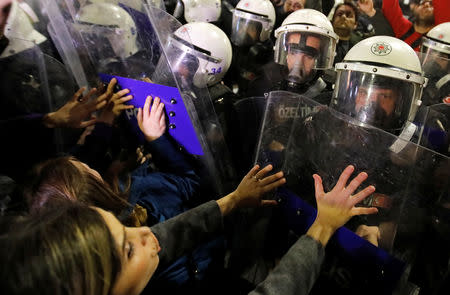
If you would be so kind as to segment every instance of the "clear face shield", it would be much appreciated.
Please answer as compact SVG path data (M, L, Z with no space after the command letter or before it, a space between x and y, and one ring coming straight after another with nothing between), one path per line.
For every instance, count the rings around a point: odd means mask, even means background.
M204 155L199 158L204 168L201 175L202 179L208 179L209 184L219 192L225 192L234 186L234 169L224 139L220 123L216 115L206 84L208 73L202 70L219 60L210 57L203 49L193 46L191 42L186 41L175 34L182 25L174 17L165 12L155 8L147 7L147 14L156 32L157 40L161 45L162 53L151 79L155 83L173 87L177 87L183 101L173 103L183 103L190 117L203 151ZM204 87L200 87L203 83Z
M207 69L213 68L216 69L222 60L210 56L210 53L200 48L195 46L173 34L168 40L168 44L166 48L167 59L171 61L172 70L177 78L182 84L190 87L192 84L199 88L206 87L209 80L214 78L214 74ZM167 67L166 62L160 62L155 72L160 72L159 70Z
M431 76L434 70L439 70L439 73L445 74L449 73L450 69L450 65L449 61L450 57L450 45L445 44L437 42L431 39L424 37L422 43L419 56L421 60L424 72L426 77Z
M132 36L127 32L117 26L113 25L108 26L85 23L74 23L74 28L79 32L87 46L91 49L93 62L114 58L124 59L132 55L137 52L136 39L136 35Z
M394 133L402 128L408 119L409 121L413 115L414 106L416 101L420 99L422 90L421 81L423 78L418 75L410 77L411 81L406 81L401 79L365 72L358 71L358 64L353 70L349 64L341 67L342 64L335 65L338 73L332 101L330 106L338 111L354 118L363 124L370 125Z
M270 19L266 16L261 15L257 15L252 13L237 9L236 8L233 14L231 37L230 39L233 44L237 46L249 46L254 44L260 41L266 40L265 35L269 36L271 27L270 24Z
M288 81L300 84L306 83L310 81L315 77L317 70L327 69L331 67L333 63L336 41L329 36L308 32L283 32L278 36L275 47L275 62L280 64L286 66L288 74L287 79Z
M429 80L427 85L424 89L423 102L426 105L431 105L441 103L443 99L449 95L450 77L450 54L435 50L422 45L419 55L421 62L424 75Z

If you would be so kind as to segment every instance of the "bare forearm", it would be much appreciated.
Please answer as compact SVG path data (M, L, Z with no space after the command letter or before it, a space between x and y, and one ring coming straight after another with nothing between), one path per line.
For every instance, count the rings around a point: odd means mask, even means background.
M225 216L232 212L237 206L235 192L233 192L218 200L217 199L217 203L222 214L222 216Z
M317 220L315 220L315 221L309 229L306 234L307 235L311 237L315 240L319 242L325 247L327 244L332 235L334 234L335 230L329 226L323 224Z

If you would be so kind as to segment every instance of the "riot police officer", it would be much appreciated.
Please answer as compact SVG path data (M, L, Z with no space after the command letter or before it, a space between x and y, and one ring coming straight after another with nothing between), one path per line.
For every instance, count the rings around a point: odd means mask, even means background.
M233 60L231 68L225 79L226 84L242 97L247 91L250 82L255 79L260 68L263 65L271 58L273 44L270 39L270 35L273 29L275 21L275 10L272 4L269 0L241 0L236 6L233 12L233 16L230 39L233 45Z
M315 10L307 9L302 9L294 12L289 15L275 32L276 39L274 61L264 65L262 73L254 82L250 84L247 96L259 95L274 90L284 90L306 95L311 98L315 97L326 89L326 83L322 80L323 70L332 69L335 50L338 37L334 32L330 21L321 13ZM328 101L320 101L328 105Z

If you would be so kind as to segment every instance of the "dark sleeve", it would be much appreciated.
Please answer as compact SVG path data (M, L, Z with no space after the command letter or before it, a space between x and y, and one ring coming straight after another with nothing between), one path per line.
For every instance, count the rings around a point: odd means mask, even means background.
M223 218L218 205L216 201L210 201L195 208L185 212L164 222L152 226L151 229L159 241L161 248L159 255L160 259L160 267L166 266L182 255L194 250L197 246L214 237L223 230Z
M77 145L70 153L81 161L87 164L92 168L98 171L102 171L106 168L105 165L105 156L110 145L113 132L113 127L107 124L103 123L96 123L92 133L87 136L83 145Z
M26 115L0 120L0 130L2 137L2 141L0 151L0 173L7 175L13 178L21 177L24 173L35 164L46 159L55 153L54 136L54 129L45 127L43 123L44 114L30 114Z
M375 35L384 35L391 36L395 37L394 32L389 22L386 18L383 13L380 9L376 9L376 14L372 17L368 18L368 19L373 26L375 30Z
M192 165L187 161L186 157L175 145L175 144L167 134L164 135L155 140L151 142L146 142L145 148L152 154L152 158L158 168L163 172L174 173L172 174L182 175L193 170Z
M314 9L318 11L322 12L322 0L306 0L305 7L306 8Z
M266 294L301 295L309 293L317 278L324 258L324 249L322 245L311 237L304 235L295 243L283 257L280 262L268 276L265 280L258 285L255 290L249 293L249 295Z

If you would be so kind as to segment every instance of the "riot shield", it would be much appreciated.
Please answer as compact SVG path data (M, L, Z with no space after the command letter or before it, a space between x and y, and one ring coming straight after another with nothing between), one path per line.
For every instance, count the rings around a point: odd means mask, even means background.
M170 104L182 105L189 115L190 123L193 127L202 150L200 157L204 160L205 166L207 171L206 175L210 175L213 186L221 192L228 191L229 187L225 190L223 183L230 183L234 176L221 130L206 88L196 88L191 84L182 82L180 78L172 73L174 53L164 52L164 47L169 37L181 24L164 11L149 5L145 5L145 13L141 12L142 8L137 10L122 3L116 4L106 1L65 0L57 2L51 1L46 1L52 26L58 47L62 48L64 59L68 64L80 85L98 86L102 82L98 74L104 74L118 78L141 80L149 78L155 83L177 89L183 100L167 98ZM131 133L136 133L137 138L141 136L137 126L136 115L137 109L125 111L125 118L131 122ZM168 121L169 132L180 132L180 128L170 120L179 118L166 110ZM134 90L130 89L134 98L130 103L137 107L142 107L145 100L138 102Z
M445 103L430 106L425 108L423 113L425 113L420 121L422 122L423 126L420 139L420 145L428 148L448 156L450 155L450 105Z
M175 18L166 12L147 5L147 14L156 32L157 37L163 50L154 74L151 78L155 83L178 88L184 103L189 114L204 152L202 159L211 178L219 192L223 193L231 190L235 183L235 173L224 138L220 123L215 112L206 84L205 75L198 75L201 65L212 61L190 43L177 37L174 33L181 25ZM190 40L188 32L184 32L186 39Z
M278 191L275 198L279 200L282 213L280 217L289 229L300 235L305 233L316 217L314 188L312 174L317 173L322 177L325 191L331 190L336 183L342 170L349 164L355 165L355 173L365 171L370 175L363 185L375 185L376 192L364 200L360 206L378 207L379 212L375 215L354 217L342 228L338 230L327 248L328 256L322 269L321 275L311 293L316 294L340 290L354 294L360 293L381 294L396 292L405 293L406 289L418 290L421 286L418 278L409 276L419 256L428 254L421 252L422 238L429 234L430 214L436 206L443 210L441 198L448 198L449 180L449 158L379 129L365 125L334 110L303 97L281 92L272 92L269 97L266 110L274 119L267 114L263 124L257 154L257 162L262 164L273 163L285 172L287 180L286 188ZM289 120L280 120L280 105L294 108L293 118ZM368 241L362 238L362 232L373 230L380 236Z
M142 11L144 1L129 1L131 6L113 1L100 1L67 0L63 1L44 1L50 20L49 32L65 63L74 75L79 85L95 87L99 85L98 73L112 74L135 79L141 79L145 77L149 77L154 70L154 65L159 57L159 47L155 40L154 31L146 15Z
M76 90L75 84L63 65L55 59L43 53L40 48L31 42L20 40L10 40L21 50L0 58L0 82L3 95L1 102L0 120L2 124L2 135L5 139L2 146L10 152L1 154L9 157L2 162L2 167L15 169L22 166L22 174L25 166L28 168L38 160L50 154L63 151L66 144L70 145L70 140L57 130L46 131L35 133L28 128L27 122L38 116L42 116L59 108L63 105L72 97ZM46 147L41 150L37 147L28 151L24 151L24 147L28 147L35 140L42 143ZM41 125L38 120L33 128ZM13 163L18 161L21 163Z
M312 106L312 110L305 105L301 106L299 103L299 95L291 92L283 91L274 91L269 93L260 132L256 154L255 162L263 166L272 164L274 168L274 173L280 171L285 161L285 153L291 131L292 125L295 119L307 116L314 108L319 107L319 104Z
M442 103L450 94L450 60L448 59L448 55L434 51L430 51L425 53L418 53L421 61L424 74L424 76L428 78L428 82L423 92L422 99L422 105L427 106Z
M63 64L58 61L54 58L43 53L40 48L31 42L23 40L15 40L11 42L24 44L17 47L24 49L0 59L2 69L0 79L4 96L2 103L1 118L6 119L33 113L38 113L43 114L54 111L66 103L76 91L75 83Z

